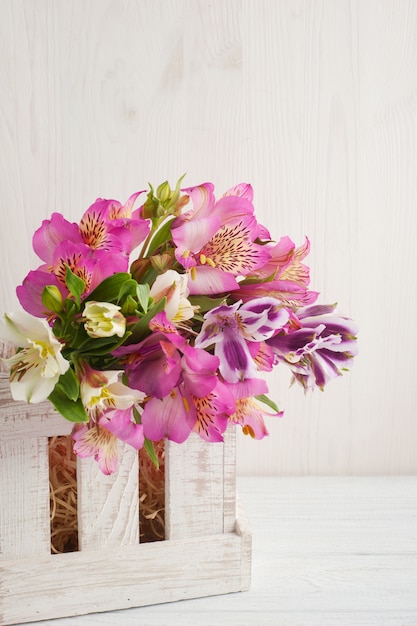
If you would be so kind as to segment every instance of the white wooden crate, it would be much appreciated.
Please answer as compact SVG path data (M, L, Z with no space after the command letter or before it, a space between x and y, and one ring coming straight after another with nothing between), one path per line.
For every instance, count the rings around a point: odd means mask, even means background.
M0 374L0 626L4 625L132 607L246 590L250 585L251 533L242 511L236 512L235 455L235 431L228 432L223 443L208 444L194 434L181 446L167 440L165 450L165 499L166 541L139 544L138 483L138 454L128 446L124 447L118 474L104 477L92 459L77 459L78 519L79 551L63 554L50 554L49 474L48 469L48 437L70 433L71 426L46 403L29 405L11 400L7 375Z

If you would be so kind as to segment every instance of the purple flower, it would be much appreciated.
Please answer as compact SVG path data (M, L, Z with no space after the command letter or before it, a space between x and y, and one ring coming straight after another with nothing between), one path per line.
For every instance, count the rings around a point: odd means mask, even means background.
M289 316L288 312L282 307L280 302L272 298L260 298L242 305L240 301L232 305L221 305L208 312L200 332L195 341L197 347L206 348L214 344L214 352L220 361L219 370L225 380L232 383L256 376L258 368L249 348L249 342L261 342L271 337L287 323Z
M298 323L297 327L287 333L280 333L271 338L266 342L274 351L279 361L286 363L292 371L294 380L300 383L306 390L315 386L322 388L330 379L341 375L343 371L349 369L352 359L358 352L356 339L357 327L351 319L338 315L335 310L335 305L313 305L297 311L295 318Z

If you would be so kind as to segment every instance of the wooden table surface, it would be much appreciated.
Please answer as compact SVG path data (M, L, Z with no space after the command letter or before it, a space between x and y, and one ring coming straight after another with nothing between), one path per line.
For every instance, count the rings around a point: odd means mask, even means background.
M38 622L38 626L164 626L268 625L285 626L417 626L417 477L340 477L240 478L238 482L239 495L251 523L253 534L252 590L247 592L113 612Z

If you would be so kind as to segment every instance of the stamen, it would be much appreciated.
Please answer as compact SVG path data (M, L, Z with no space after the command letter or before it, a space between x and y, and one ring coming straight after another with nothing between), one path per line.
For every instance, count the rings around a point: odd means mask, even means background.
M206 255L202 254L200 254L200 262L203 266L207 261L207 259Z
M187 399L188 398L182 397L183 403L185 408L188 413L190 409L189 403Z
M194 280L196 279L196 273L197 275L196 268L194 265L193 267L191 267L190 271L191 279Z
M215 262L210 258L206 258L206 261L209 266L213 268L217 267L216 266Z
M253 438L255 438L255 434L253 429L250 425L246 425L242 427L242 430L243 434L248 435L249 435Z

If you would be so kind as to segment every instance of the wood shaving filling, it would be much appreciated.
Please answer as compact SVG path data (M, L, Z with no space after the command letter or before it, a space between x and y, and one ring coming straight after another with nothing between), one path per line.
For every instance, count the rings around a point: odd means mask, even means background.
M77 488L76 463L76 456L73 450L73 442L71 436L58 436L49 438L50 521L51 529L51 553L59 554L78 550ZM139 451L139 527L141 543L165 540L165 497L164 440L154 444L159 461L159 470L155 468L144 449Z

